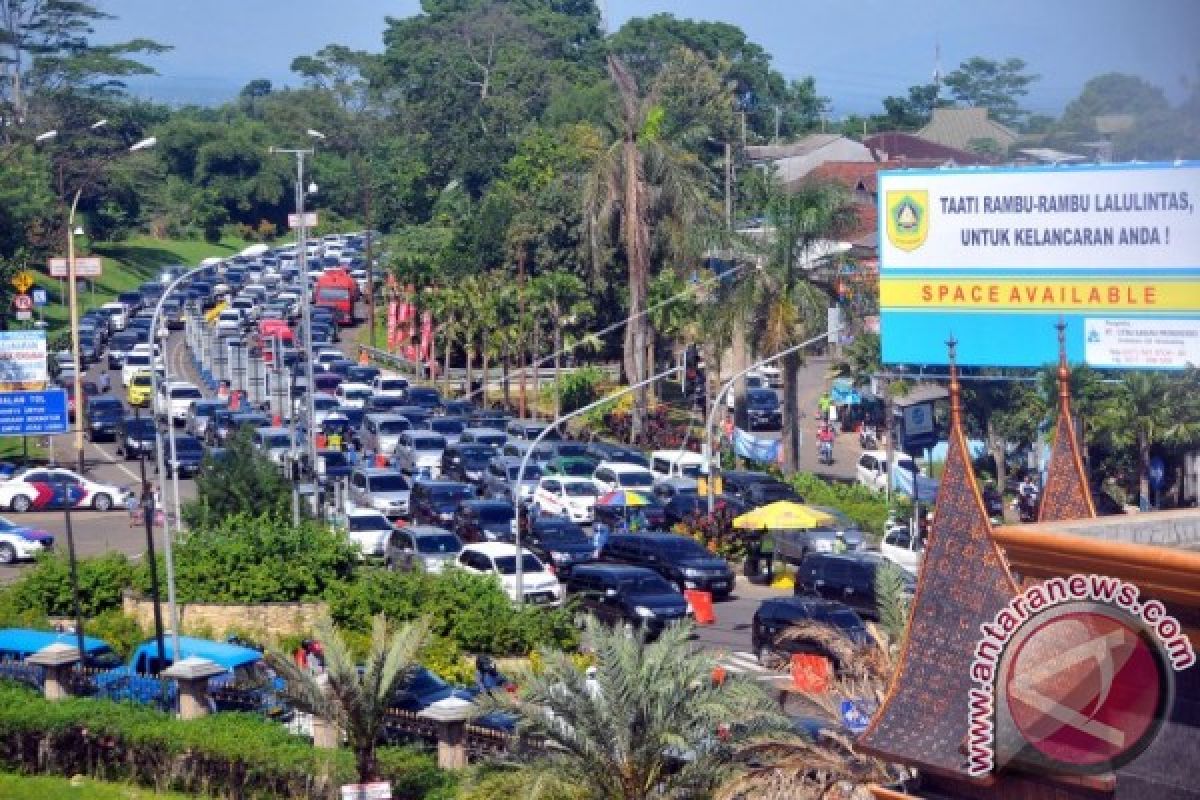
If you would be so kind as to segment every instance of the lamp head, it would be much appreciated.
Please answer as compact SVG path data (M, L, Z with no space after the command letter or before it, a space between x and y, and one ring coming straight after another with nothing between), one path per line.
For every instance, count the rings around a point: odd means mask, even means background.
M105 117L88 126L90 130L97 130L107 125L108 121Z
M76 226L73 232L73 234L77 236L82 236L86 234L82 226Z
M316 194L318 191L318 185L314 182L310 182L307 188L308 194Z
M35 137L35 142L44 142L56 138L59 132L55 129L53 129L42 133Z
M139 141L130 147L129 150L133 152L154 147L157 143L157 137L149 137Z

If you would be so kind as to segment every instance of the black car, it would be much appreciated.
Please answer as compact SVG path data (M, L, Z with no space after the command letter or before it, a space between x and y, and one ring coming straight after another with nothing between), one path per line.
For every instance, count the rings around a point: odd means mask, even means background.
M495 454L495 449L489 445L474 443L460 443L446 447L442 455L441 474L449 479L477 483L481 482L490 460Z
M767 388L756 388L747 390L745 408L749 430L778 430L782 428L782 409L775 390Z
M326 484L332 484L348 477L354 469L344 450L317 450L317 464L316 475L319 482ZM301 455L301 460L307 467L308 455L305 453Z
M442 408L445 414L449 416L460 416L465 417L475 411L474 404L466 400L444 400L442 404Z
M650 469L650 461L641 451L621 445L605 442L596 441L588 444L588 453L602 461L633 464Z
M812 639L801 637L780 641L779 635L797 623L812 622L833 628L843 634L855 645L864 645L870 642L870 635L861 617L852 609L843 603L814 597L784 597L764 600L753 616L751 634L752 648L762 666L777 667L783 658L796 653L813 653L823 655L836 661L826 647Z
M405 392L405 398L408 404L426 409L432 412L442 409L442 397L440 392L432 387L410 386Z
M446 526L452 523L460 504L475 497L477 492L471 484L451 481L418 479L414 482L411 490L409 502L409 513L414 523Z
M126 459L133 459L143 455L149 457L154 455L156 443L156 426L151 417L129 416L122 419L118 430L116 442L116 453Z
M367 414L373 414L394 413L394 409L402 408L407 406L407 402L401 397L382 395L373 395L366 400L363 410Z
M511 418L506 414L492 410L485 409L472 412L467 415L467 419L468 427L475 428L486 428L503 432Z
M370 385L381 372L379 368L368 366L354 365L349 368L345 376L347 382L360 383Z
M455 533L466 543L493 541L513 541L515 513L512 504L502 500L471 500L461 504L456 512L453 525Z
M602 560L647 567L657 572L681 590L697 589L711 592L717 598L727 597L734 589L734 572L725 560L710 553L694 539L686 536L667 534L631 534L611 536L601 552Z
M173 445L169 440L164 443L166 459L165 461L167 477L173 476L177 472L180 477L193 476L198 472L205 456L205 449L203 443L194 436L182 434L176 434Z
M720 478L725 493L733 496L740 500L750 509L781 500L787 500L798 503L804 503L803 498L791 487L768 474L759 472L738 470L721 473Z
M814 596L843 603L865 617L879 618L878 605L875 586L878 570L887 562L876 552L816 553L809 552L802 560L797 570L794 591L795 595ZM906 592L910 597L915 588L915 580L912 575L898 567L894 567L905 582Z
M224 433L222 437L222 428L217 431L219 441L222 446L228 444L229 438L243 428L248 428L252 430L263 427L270 427L271 423L270 417L260 412L234 412L230 417L228 423L223 429Z
M593 560L595 553L593 540L578 525L561 517L544 516L530 518L529 528L522 533L522 544L540 558L562 581L576 565Z
M132 349L138 342L138 335L131 331L122 331L113 336L108 345L107 362L109 369L118 369L122 367L125 354Z
M109 395L104 395L87 399L86 406L87 436L90 441L111 440L115 439L118 433L125 415L125 408L119 398Z
M668 625L686 619L688 607L684 597L673 585L653 570L635 566L596 563L579 565L573 569L566 583L566 592L576 600L579 609L595 616L601 623L629 631L642 630L648 639L657 635Z
M663 527L668 529L685 520L700 516L708 516L708 496L692 492L678 492L665 503L664 510L665 521ZM719 495L713 499L714 513L724 512L733 517L739 516L749 509L740 499L727 495Z

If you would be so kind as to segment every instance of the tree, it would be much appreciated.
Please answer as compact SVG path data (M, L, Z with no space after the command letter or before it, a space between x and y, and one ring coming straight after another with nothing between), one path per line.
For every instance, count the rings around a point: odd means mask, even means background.
M291 487L277 466L253 446L251 430L247 428L239 431L230 438L220 458L206 457L195 479L197 498L184 506L182 514L190 528L217 524L224 518L242 513L255 515L264 514L290 515Z
M885 114L876 120L878 125L886 129L895 130L914 130L922 127L930 121L934 108L941 106L943 102L939 96L940 87L936 84L910 86L905 97L888 96L883 99Z
M1028 94L1028 87L1040 77L1026 73L1026 62L1019 58L1009 58L1003 61L992 60L976 56L965 61L955 70L946 76L945 83L956 100L964 105L988 109L990 117L1003 124L1018 125L1029 113L1019 107L1021 99Z
M379 778L376 749L394 690L416 664L417 655L429 638L429 622L423 619L392 628L381 614L374 619L367 658L361 669L356 663L342 635L327 617L317 620L316 632L325 654L325 672L318 677L295 663L288 653L268 650L267 659L272 667L286 682L292 700L297 706L337 726L345 735L349 745L354 752L358 781L365 784Z
M553 744L546 756L524 769L530 782L545 774L580 789L581 800L649 800L704 795L722 779L738 744L763 732L781 730L785 723L776 706L757 683L733 674L720 683L713 680L714 662L690 643L691 625L670 626L653 642L604 627L590 618L585 632L596 657L596 689L590 687L567 653L542 650L543 670L520 675L517 696L492 698L491 705L515 713L522 729ZM680 766L679 752L691 756ZM728 730L728 736L714 737L717 730Z
M1079 95L1066 106L1057 126L1058 131L1084 137L1097 136L1096 117L1108 115L1133 115L1134 117L1162 112L1170 108L1166 97L1161 89L1134 75L1112 72L1094 77L1087 81Z
M581 278L566 271L555 271L538 276L529 286L535 316L543 315L553 333L554 396L554 419L561 415L561 397L558 390L561 379L561 354L565 329L577 326L593 313L593 307L588 297L587 286Z
M881 341L879 334L868 332L862 332L850 344L843 349L837 361L832 366L830 372L832 377L849 379L856 388L868 385L873 377L882 370Z

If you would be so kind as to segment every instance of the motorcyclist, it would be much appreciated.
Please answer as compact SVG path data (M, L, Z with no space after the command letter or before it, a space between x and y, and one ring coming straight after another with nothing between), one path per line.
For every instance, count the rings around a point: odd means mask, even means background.
M490 692L495 689L503 688L506 683L495 662L489 655L479 655L476 659L476 680L477 686L481 692Z
M828 463L832 463L832 457L833 445L835 436L832 427L827 424L822 425L817 434L818 447L821 458Z
M1028 522L1034 520L1038 503L1038 489L1031 476L1026 473L1018 487L1017 504L1022 521Z

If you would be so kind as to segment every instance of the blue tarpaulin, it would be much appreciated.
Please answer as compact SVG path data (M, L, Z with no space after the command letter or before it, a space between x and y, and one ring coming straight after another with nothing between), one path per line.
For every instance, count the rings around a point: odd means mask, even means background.
M892 473L892 486L894 492L912 497L913 475L911 470L898 467L894 467ZM918 499L922 502L932 503L936 497L939 486L939 480L918 474L917 481Z
M831 386L830 393L830 399L834 405L857 405L861 403L861 395L848 379L843 378L834 380Z
M762 463L772 464L778 461L781 454L782 442L778 440L765 439L756 437L736 427L733 432L733 447L736 454L743 458Z

